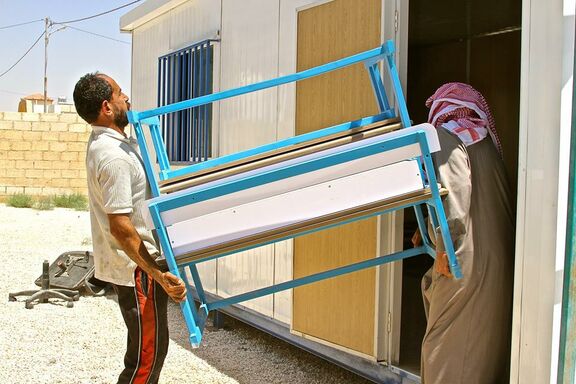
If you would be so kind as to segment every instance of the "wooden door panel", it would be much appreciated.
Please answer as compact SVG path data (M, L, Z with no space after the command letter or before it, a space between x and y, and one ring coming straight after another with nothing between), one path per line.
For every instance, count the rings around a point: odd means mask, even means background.
M374 353L375 288L376 274L373 268L293 289L293 330L369 355ZM299 71L377 47L381 42L381 0L336 0L298 12L298 45L297 70ZM344 122L375 114L378 110L366 70L362 64L297 83L296 116L296 134L301 134ZM296 238L294 245L294 277L296 278L374 257L377 245L376 219L369 219Z

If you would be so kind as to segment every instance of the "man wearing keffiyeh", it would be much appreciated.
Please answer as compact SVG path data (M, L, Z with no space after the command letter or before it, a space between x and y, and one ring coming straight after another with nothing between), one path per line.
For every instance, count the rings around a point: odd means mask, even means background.
M431 232L436 234L437 254L435 265L423 276L422 287L425 308L428 323L422 345L421 374L423 384L487 384L508 382L511 329L514 235L514 221L505 171L501 156L502 151L491 112L484 97L470 85L459 83L448 83L439 88L425 103L430 108L429 122L436 126L442 150L433 156L439 182L450 192L443 202L457 257L463 272L463 279L455 280L450 273L439 230Z

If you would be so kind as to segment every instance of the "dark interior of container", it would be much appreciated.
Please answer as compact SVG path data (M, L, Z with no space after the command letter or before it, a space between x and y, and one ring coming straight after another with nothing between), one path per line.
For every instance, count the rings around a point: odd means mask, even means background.
M521 0L409 0L409 32L407 94L408 111L414 124L426 122L428 113L425 102L441 84L455 81L469 83L483 94L491 108L502 144L508 174L514 197L516 193L520 84L521 10ZM403 270L400 357L399 366L418 375L420 368L420 348L426 325L420 289L420 281L424 273L432 266L433 260L425 255L404 260ZM417 227L412 211L405 210L405 247L409 246L411 237Z

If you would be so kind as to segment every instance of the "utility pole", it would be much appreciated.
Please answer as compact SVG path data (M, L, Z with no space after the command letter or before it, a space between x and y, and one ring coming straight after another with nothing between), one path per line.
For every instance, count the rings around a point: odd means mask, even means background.
M50 20L47 16L45 19L45 35L44 33L45 41L45 53L44 74L44 106L43 110L45 114L47 111L47 71L48 53L48 49L49 35L48 30L50 26Z

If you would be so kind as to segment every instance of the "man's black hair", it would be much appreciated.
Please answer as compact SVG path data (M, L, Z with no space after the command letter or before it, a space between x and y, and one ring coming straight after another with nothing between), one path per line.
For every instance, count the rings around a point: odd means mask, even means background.
M77 113L88 123L92 123L97 120L102 104L104 100L110 101L112 96L113 91L111 86L108 81L104 78L102 73L97 72L89 73L80 78L74 87L73 98Z

